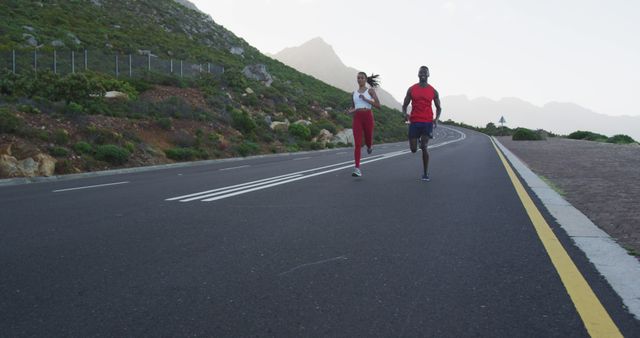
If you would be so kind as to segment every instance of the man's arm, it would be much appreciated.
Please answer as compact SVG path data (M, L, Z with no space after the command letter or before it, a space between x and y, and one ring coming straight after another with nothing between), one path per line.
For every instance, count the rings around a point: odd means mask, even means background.
M440 97L439 99L439 94L434 88L434 94L435 92L434 99L434 103L436 107L436 118L434 122L436 124L440 117L442 109L441 106Z
M411 89L410 87L407 91L402 107L402 111L406 122L407 119L407 108L408 106L411 102Z

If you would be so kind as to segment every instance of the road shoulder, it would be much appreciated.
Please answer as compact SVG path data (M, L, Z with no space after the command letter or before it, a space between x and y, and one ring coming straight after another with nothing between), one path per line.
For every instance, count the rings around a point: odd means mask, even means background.
M640 320L640 286L637 282L640 278L640 262L630 255L607 234L599 228L581 212L575 208L535 174L510 151L495 138L493 139L521 177L542 202L552 216L574 242L585 254L621 298L631 314Z

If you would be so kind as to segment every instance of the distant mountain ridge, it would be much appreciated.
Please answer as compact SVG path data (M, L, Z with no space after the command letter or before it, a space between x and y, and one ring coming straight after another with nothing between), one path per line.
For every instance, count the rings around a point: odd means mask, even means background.
M587 130L611 136L615 134L626 134L640 141L640 116L611 116L595 112L574 103L558 102L550 102L541 107L518 98L504 98L497 101L482 97L471 99L464 95L448 96L442 98L443 111L442 120L452 119L455 121L477 126L484 126L489 122L497 123L501 116L504 116L509 127L524 127L532 129L543 129L561 134L568 134L577 130Z
M348 92L352 92L357 88L356 78L357 74L360 70L345 65L336 53L331 45L327 44L322 38L317 37L299 46L286 48L272 56L272 57L297 70L312 76L331 85ZM395 109L401 109L401 104L390 94L382 88L378 88L376 91L382 104Z

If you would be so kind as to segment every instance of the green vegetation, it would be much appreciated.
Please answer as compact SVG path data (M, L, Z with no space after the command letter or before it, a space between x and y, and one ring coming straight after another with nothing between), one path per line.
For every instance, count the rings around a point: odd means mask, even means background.
M170 0L134 0L68 1L56 0L41 2L7 0L0 3L0 102L0 132L16 135L59 157L68 157L71 151L82 158L60 159L56 172L65 173L103 168L106 162L112 165L139 164L161 155L162 149L168 158L179 161L239 155L245 156L267 152L321 149L323 144L311 141L323 128L334 134L351 126L351 116L341 112L351 104L350 94L315 79L266 56L202 14L188 9ZM375 143L405 140L406 128L398 111L383 107L373 110L376 122ZM195 75L183 78L160 73L160 61L169 59L203 63L211 62L217 67L224 67L224 73ZM121 66L119 78L114 74L114 57L116 53L140 59L143 50L151 51L157 71L139 71L131 78L124 72L126 61ZM269 85L246 77L243 72L246 66L263 65L274 81ZM312 125L291 125L289 132L271 130L268 121L284 121L308 120ZM33 50L24 34L30 34L38 43L38 73L33 72ZM53 41L64 43L64 47L56 47L58 58L57 74L52 69ZM107 90L126 93L127 99L104 99ZM17 51L17 75L10 72L12 49ZM75 50L76 73L70 73L70 50ZM89 54L88 72L83 68L82 52L85 48ZM241 56L228 52L234 46L245 50Z
M301 140L309 140L311 137L311 133L310 128L303 124L291 124L288 129L290 134L295 137L299 138Z
M18 131L22 125L22 122L15 114L4 108L0 108L0 132L5 133L13 133Z
M607 136L600 134L588 131L577 131L568 135L567 138L571 139L582 140L596 141L601 142L606 142L608 138Z
M113 164L119 165L123 164L127 162L130 155L130 152L116 145L110 144L105 145L101 145L96 148L95 157L98 160L107 162Z
M63 147L55 146L50 150L50 154L56 157L65 157L69 155L69 151L67 148Z
M529 129L525 128L517 128L512 136L512 140L516 141L525 140L541 140L543 139L540 134L537 133Z
M83 141L79 141L81 142L77 142L74 146L74 149L77 153L82 154L92 154L93 152L93 147L88 143Z
M628 144L637 143L634 139L627 135L622 134L618 134L611 137L589 131L577 131L572 133L567 136L569 139L584 140L602 142L612 143L617 144Z
M542 180L557 193L562 196L566 196L566 192L550 180L544 176L540 175L538 175L540 178Z
M634 139L627 135L622 134L618 134L611 137L606 141L607 143L622 144L628 144L637 143Z
M191 148L174 148L165 150L166 156L171 159L177 161L190 161L201 158L207 158L207 153L197 149Z

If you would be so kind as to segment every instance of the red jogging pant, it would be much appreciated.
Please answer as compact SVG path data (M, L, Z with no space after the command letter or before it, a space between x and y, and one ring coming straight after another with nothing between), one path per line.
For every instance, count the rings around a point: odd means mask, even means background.
M354 149L355 167L358 168L360 167L362 140L364 134L365 144L368 148L372 148L374 123L373 114L371 110L356 110L353 116L352 127L354 139Z

